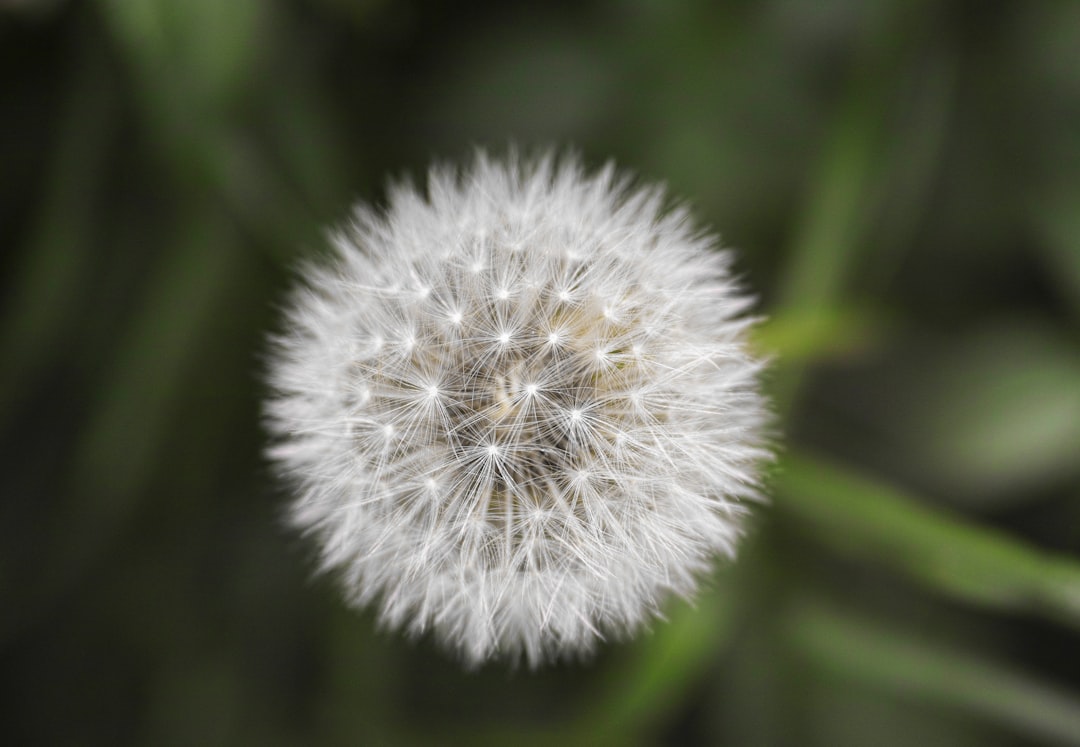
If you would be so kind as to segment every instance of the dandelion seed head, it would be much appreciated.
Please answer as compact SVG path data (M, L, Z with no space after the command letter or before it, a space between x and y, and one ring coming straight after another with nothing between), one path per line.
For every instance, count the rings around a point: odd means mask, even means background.
M333 236L334 261L308 267L274 343L266 417L274 439L269 456L298 489L290 511L293 524L315 537L323 569L338 574L350 603L377 608L382 624L418 635L429 631L473 666L497 656L524 658L530 665L589 652L605 637L627 635L655 616L671 595L690 596L717 556L731 554L742 531L746 502L757 498L767 408L756 383L761 366L745 344L747 299L729 277L730 256L692 225L684 209L666 210L659 188L636 189L610 166L590 175L573 158L492 159L480 153L465 169L434 168L423 193L405 186L394 190L384 212L358 207L351 222Z

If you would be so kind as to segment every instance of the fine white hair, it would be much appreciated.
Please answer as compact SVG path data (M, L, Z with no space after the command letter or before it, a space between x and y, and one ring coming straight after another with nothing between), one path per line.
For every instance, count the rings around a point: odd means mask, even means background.
M635 187L611 165L589 175L575 157L490 157L481 152L465 168L435 167L423 192L406 183L392 188L385 211L358 206L350 222L332 235L333 261L308 265L272 347L267 421L274 438L269 457L297 489L290 520L317 541L322 568L339 576L350 603L376 606L382 624L418 635L428 631L473 666L496 656L523 657L530 664L588 652L605 636L627 634L657 614L666 597L691 595L717 555L733 556L748 502L757 497L767 409L756 380L763 364L746 347L749 301L729 275L730 254L693 226L685 209L667 209L661 187Z

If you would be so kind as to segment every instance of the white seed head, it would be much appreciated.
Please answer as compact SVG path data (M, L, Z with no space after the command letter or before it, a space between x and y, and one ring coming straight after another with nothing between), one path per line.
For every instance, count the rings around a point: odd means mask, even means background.
M523 657L531 664L591 650L603 636L629 633L656 614L667 596L691 594L717 554L733 555L747 501L756 497L766 408L755 381L762 365L746 349L747 301L728 275L729 256L691 225L685 210L665 211L660 188L634 189L609 166L589 176L573 158L491 159L480 153L465 170L433 169L425 194L405 185L394 190L384 213L359 207L351 223L334 235L335 262L307 268L275 343L269 376L274 392L267 404L273 462L298 487L291 520L317 539L323 568L339 573L350 603L377 606L382 623L417 634L430 631L473 666L495 656Z

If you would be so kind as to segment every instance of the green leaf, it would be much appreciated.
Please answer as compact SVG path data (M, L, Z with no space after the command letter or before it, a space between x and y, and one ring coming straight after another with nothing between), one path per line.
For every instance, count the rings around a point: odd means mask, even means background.
M108 0L101 5L110 30L124 48L148 88L170 83L181 90L158 91L157 101L179 94L187 100L179 102L209 108L225 106L251 81L251 72L266 36L268 7L256 0L231 0L225 3L214 0Z
M894 38L883 19L876 19L875 27L864 41L861 57L822 146L822 155L810 178L801 215L795 222L792 244L779 283L780 308L818 320L838 301L867 227L879 207L878 193L883 177L881 150L889 85L882 85L882 79L894 78L896 58L895 42L874 44L875 40L884 42ZM775 388L779 410L787 409L796 396L803 367L797 363L784 371Z
M660 622L635 653L628 665L613 672L606 687L591 699L589 714L577 728L600 739L604 735L618 743L649 734L682 703L688 689L701 680L731 637L733 630L732 609L714 589L700 597L695 605L681 603L674 607L666 621Z
M254 0L219 2L215 0L108 0L100 5L104 21L138 84L136 102L159 153L174 173L199 192L228 182L231 152L236 146L229 135L253 92L263 46L270 40L269 6Z
M892 416L900 429L898 447L919 472L932 478L952 502L983 506L1024 500L1036 490L1057 485L1080 471L1077 455L1080 442L1080 350L1049 324L1034 320L1010 320L986 328L973 335L950 342L945 355L923 362L927 373L917 379L918 389L896 399L899 411Z
M882 319L866 309L830 307L799 313L782 311L753 329L752 340L755 348L763 355L777 355L782 366L840 356L858 351L872 344L882 325Z
M1065 744L1080 744L1080 695L1060 690L1004 665L989 661L981 654L961 652L889 630L871 621L851 617L817 606L806 605L790 610L786 619L787 636L796 650L818 669L834 676L899 694L915 697L935 706L958 708L1026 734Z
M998 531L970 524L955 516L924 506L894 489L820 461L791 454L783 462L775 478L776 510L790 516L802 528L840 550L885 564L942 593L993 609L1037 612L1080 630L1080 563L1075 559L1047 554Z

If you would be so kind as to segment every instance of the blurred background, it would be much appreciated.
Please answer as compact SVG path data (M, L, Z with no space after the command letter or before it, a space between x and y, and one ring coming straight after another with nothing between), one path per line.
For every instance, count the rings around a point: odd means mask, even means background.
M546 3L354 0L0 0L0 247L0 740L6 744L201 745L485 744L977 745L1080 744L1080 2L587 0ZM574 146L592 167L611 159L692 203L697 218L739 251L737 271L760 298L756 346L776 359L768 380L782 452L738 562L718 568L694 606L674 601L650 633L605 646L595 659L531 672L496 664L468 674L431 644L377 631L372 613L346 610L331 579L313 579L313 550L281 525L287 495L261 459L262 351L297 262L322 250L324 227L344 218L353 200L382 201L387 179L422 174L432 159L463 160L476 145L501 150L508 144Z

